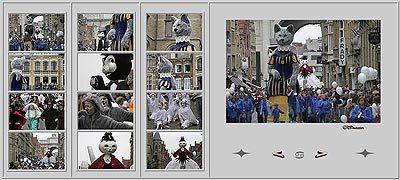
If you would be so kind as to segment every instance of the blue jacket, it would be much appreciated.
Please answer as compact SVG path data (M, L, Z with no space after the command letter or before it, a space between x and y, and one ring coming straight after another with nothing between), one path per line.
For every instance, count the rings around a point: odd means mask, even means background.
M233 103L233 102L229 100L226 105L226 109L227 115L229 118L233 118L237 117L237 108L236 104Z
M297 100L296 103L296 112L299 113L304 112L305 108L305 101L304 97L301 97L297 99L297 97L296 100Z
M318 106L317 108L319 101L317 98L313 97L312 102L312 111L313 113L317 113L318 111Z
M288 98L288 104L296 105L294 104L298 103L296 101L296 96L297 94L294 90L292 94L291 92L290 96L288 91L287 94L286 94Z
M320 114L329 114L330 110L332 107L331 103L327 100L322 100L322 99L318 101L317 108L318 110L316 111Z
M366 123L371 123L373 118L371 108L367 106L363 107L360 107L358 104L351 112L350 118L353 122ZM358 118L358 113L361 112L362 112L362 114L360 118Z
M264 112L264 114L268 114L268 108L266 102L266 101L267 100L263 99L259 102L259 106L258 111L261 115L262 112Z
M307 95L305 98L305 107L312 107L313 103L313 101L314 97L311 95Z
M243 112L244 110L244 98L240 98L236 101L236 105L239 112Z
M280 114L281 112L283 115L284 112L278 108L274 108L272 111L272 114L274 118L278 118L279 120Z
M243 111L252 111L254 108L253 102L251 98L246 98L248 99L244 99L243 104Z

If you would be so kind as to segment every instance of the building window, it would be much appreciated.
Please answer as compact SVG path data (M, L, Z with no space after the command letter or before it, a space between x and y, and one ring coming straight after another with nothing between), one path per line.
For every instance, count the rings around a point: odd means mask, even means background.
M184 90L191 90L191 79L193 78L184 78Z
M49 66L48 62L44 62L43 65L43 70L46 71L48 70L48 64Z
M317 57L319 56L312 55L311 58L311 60L317 60Z
M197 61L197 70L201 70L202 68L202 58L198 58ZM232 65L231 60L231 56L228 56L228 60L227 61L228 67L231 67L231 63Z
M40 82L40 77L35 77L35 85L38 85Z
M191 71L191 65L189 64L185 64L184 69L185 74L186 73L190 73Z
M25 62L24 65L24 71L29 71L30 67L30 63L29 62Z
M171 19L172 14L166 14L165 25L165 37L172 37L172 24L173 26Z
M147 89L151 90L152 88L153 90L153 84L156 84L154 83L153 82L153 75L151 74L147 74Z
M57 77L51 77L51 83L57 83Z
M43 77L43 83L47 84L48 82L48 77Z
M40 71L40 62L35 62L35 71Z
M176 64L175 67L175 73L182 73L182 65L180 64Z
M177 78L176 80L175 78L176 88L177 90L181 90L182 88L181 89L182 85L182 79L181 78Z
M324 69L320 66L316 66L318 67L314 67L316 72L322 72L323 70L321 69Z
M57 63L56 62L52 62L51 65L51 70L53 71L57 71Z

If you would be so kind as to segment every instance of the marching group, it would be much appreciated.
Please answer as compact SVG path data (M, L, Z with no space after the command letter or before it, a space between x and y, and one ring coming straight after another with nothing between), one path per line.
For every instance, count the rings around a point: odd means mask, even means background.
M272 116L273 123L279 123L280 114L287 113L289 118L288 122L292 123L296 122L301 123L333 123L337 122L364 123L380 123L380 92L379 88L375 86L369 90L365 90L344 88L343 92L337 93L334 88L330 89L326 88L316 89L304 89L298 93L294 89L289 87L287 92L288 112L284 112L280 109L278 104L270 101L264 90L254 88L245 90L244 88L226 95L226 123L251 123L253 118L256 117L258 123L268 123L268 116Z

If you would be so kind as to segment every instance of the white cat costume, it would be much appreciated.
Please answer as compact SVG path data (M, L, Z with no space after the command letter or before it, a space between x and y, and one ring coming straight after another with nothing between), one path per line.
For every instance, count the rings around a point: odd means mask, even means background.
M297 78L301 89L308 88L321 88L320 80L313 74L314 70L309 66L308 67L308 62L307 57L303 56L300 60L301 65L299 68L299 73Z

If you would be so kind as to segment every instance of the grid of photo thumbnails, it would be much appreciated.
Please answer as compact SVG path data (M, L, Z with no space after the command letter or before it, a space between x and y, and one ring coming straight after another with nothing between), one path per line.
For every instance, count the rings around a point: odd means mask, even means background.
M203 70L202 72L204 51L203 47L204 41L203 34L203 14L199 13L179 14L181 13L162 13L154 14L147 14L146 33L146 102L146 146L146 170L158 170L162 169L169 170L203 170L203 148L204 133L202 97L204 92L203 85Z
M37 170L65 171L65 142L66 131L65 112L64 108L65 104L65 75L65 46L64 42L65 24L65 14L16 14L10 13L8 16L9 49L8 50L8 97L9 115L8 122L9 126L8 133L8 159L10 171Z

